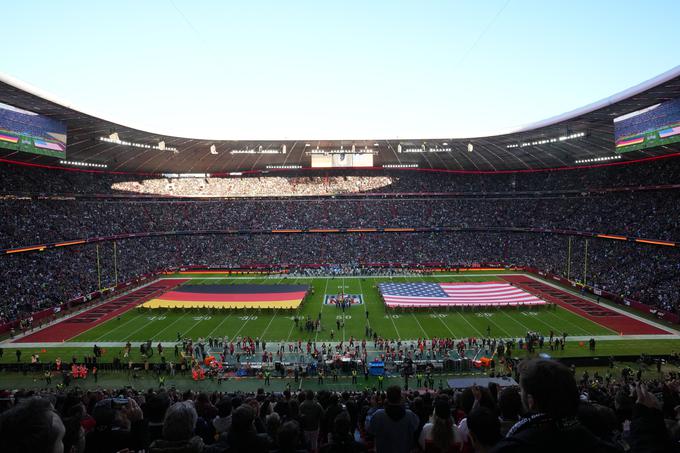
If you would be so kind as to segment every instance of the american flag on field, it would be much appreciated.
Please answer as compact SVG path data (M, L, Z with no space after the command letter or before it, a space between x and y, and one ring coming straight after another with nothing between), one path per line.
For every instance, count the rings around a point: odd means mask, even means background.
M546 302L508 283L494 282L431 283L427 282L414 282L412 283L379 283L379 290L385 302L388 307L430 307L453 306L505 306L528 305L542 305Z

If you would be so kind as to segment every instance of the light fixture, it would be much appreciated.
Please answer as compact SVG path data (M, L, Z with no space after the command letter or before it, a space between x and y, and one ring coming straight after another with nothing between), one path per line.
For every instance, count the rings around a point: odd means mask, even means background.
M109 166L106 164L102 164L87 162L78 161L60 160L60 164L65 165L77 166L82 167L104 168L106 168Z
M594 158L585 159L577 160L576 159L575 164L589 163L593 163L607 161L621 159L622 155L613 155L609 156L605 156Z

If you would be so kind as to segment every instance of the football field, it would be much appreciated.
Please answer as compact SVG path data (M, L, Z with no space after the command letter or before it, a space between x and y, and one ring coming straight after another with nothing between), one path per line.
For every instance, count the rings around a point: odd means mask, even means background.
M478 273L396 277L342 277L296 278L283 276L229 277L194 275L185 284L197 285L242 284L302 284L312 286L312 292L298 310L289 310L145 309L133 308L74 337L61 338L69 342L137 342L149 340L171 342L178 338L225 337L232 339L243 336L279 342L302 340L323 341L340 341L365 337L367 325L382 338L411 340L420 338L451 337L456 338L479 337L521 338L530 330L548 336L551 329L557 336L565 332L571 337L619 335L617 331L583 317L561 306L487 308L468 308L403 310L386 308L378 292L377 285L382 282L411 282L415 281L446 282L479 282L496 280L499 274ZM335 306L323 304L326 295L351 294L360 295L362 302L343 311ZM320 316L322 329L309 332L304 330L302 321L297 327L293 316L315 320ZM338 329L338 320L344 320L344 325Z

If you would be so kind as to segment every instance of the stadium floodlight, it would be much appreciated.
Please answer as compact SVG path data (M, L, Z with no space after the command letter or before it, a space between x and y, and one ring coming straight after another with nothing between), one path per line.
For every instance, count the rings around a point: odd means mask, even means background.
M166 146L165 148L165 142L163 141L159 141L158 145L158 149L162 151L165 150Z
M381 168L417 168L420 166L417 164L386 164L381 166L383 167Z
M599 162L621 159L622 155L612 155L610 156L604 156L595 158L576 160L574 164L592 163Z
M399 154L400 153L402 152L402 145L400 144L399 143L397 149Z
M156 145L152 145L134 142L123 141L118 138L111 138L119 136L116 132L108 137L99 137L99 140L105 142L117 145L126 146L137 148L148 149L163 150L171 151L177 154L178 152L177 148L165 146L164 142L158 142L160 143ZM164 148L163 149L159 146L163 143Z
M469 152L473 152L474 148L473 144L472 143L468 143L467 147L467 151Z
M113 141L120 141L119 134L116 132L114 132L109 135L109 139Z
M214 144L213 143L210 147L210 154L215 155L219 154L218 153Z
M304 168L300 165L268 165L267 164L266 169L299 169Z
M87 162L78 161L60 160L60 164L65 165L77 166L82 167L106 168L109 166L106 164L102 164Z
M286 154L287 148L287 147L284 143L282 146L282 154Z

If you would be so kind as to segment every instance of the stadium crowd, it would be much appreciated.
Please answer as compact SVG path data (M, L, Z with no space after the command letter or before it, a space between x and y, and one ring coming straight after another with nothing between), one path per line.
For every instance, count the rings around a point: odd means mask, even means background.
M504 452L606 452L657 453L677 451L680 439L680 382L676 376L659 374L658 378L643 382L625 369L619 379L610 373L576 376L574 371L556 362L542 359L526 359L516 368L520 386L501 387L494 383L481 387L402 390L398 385L383 390L371 388L360 391L299 390L268 393L261 389L254 393L230 392L196 393L163 386L142 392L128 388L117 390L58 390L2 392L0 400L0 450L4 453L46 452L103 453L147 451L151 453L288 452L300 453L371 452L383 453Z
M310 195L363 192L380 177L378 187L397 193L389 197L344 199L328 197L233 200L198 200L117 198L111 184L124 183L129 176L65 171L0 164L0 248L123 234L209 230L264 230L294 228L377 227L443 227L490 229L501 227L571 230L670 240L680 240L680 193L677 189L655 190L591 191L595 188L628 188L680 182L680 158L671 158L629 165L567 171L483 175L404 172L359 172L306 177L208 178L207 183L248 181L243 187L232 186L225 195L243 196L288 195L287 185L294 185L299 192ZM95 244L51 249L37 253L3 255L4 280L0 281L0 322L16 319L94 291L100 286L108 287L163 268L192 265L231 266L261 264L286 265L324 264L358 268L367 263L441 263L455 265L489 262L528 266L567 277L567 236L536 233L476 232L404 234L184 235L116 240L117 260L113 259L114 242L101 242L98 270ZM679 307L680 262L676 248L647 246L615 241L589 240L587 283L671 312ZM585 262L585 239L574 237L571 255L574 270ZM446 197L403 197L406 192L459 192L468 194ZM65 193L103 194L95 197L75 198ZM583 280L583 276L575 271L569 277ZM41 193L46 196L21 196L26 193ZM541 191L533 194L518 194L522 191Z
M374 263L383 263L390 267L401 267L402 263L438 263L467 266L477 263L496 263L530 266L559 275L567 276L568 236L546 234L474 232L444 233L335 234L247 235L185 235L116 240L116 261L112 242L101 243L99 247L100 268L98 273L96 244L90 244L2 256L5 279L0 280L1 320L11 320L97 290L100 276L102 287L113 286L116 281L121 282L169 267L198 266L283 265L340 265L352 269ZM670 311L676 311L680 303L677 289L680 285L680 252L675 248L642 245L628 242L589 239L587 252L588 262L586 283ZM582 280L586 252L584 238L572 237L570 278Z
M478 228L512 227L566 230L612 234L666 240L680 240L680 189L535 198L517 197L507 198L391 199L347 200L320 199L314 200L169 201L128 201L1 200L0 208L4 214L0 222L0 248L6 248L61 241L132 233L206 230L263 230L295 228L437 227Z
M159 175L120 175L96 172L67 171L0 163L0 194L148 194L168 196L257 197L274 197L304 195L317 196L359 193L504 193L546 191L577 191L670 184L678 184L680 180L680 158L675 157L624 165L578 169L566 171L551 171L528 173L483 174L426 172L398 170L322 170L299 173L278 172L254 176L190 178L163 177Z

